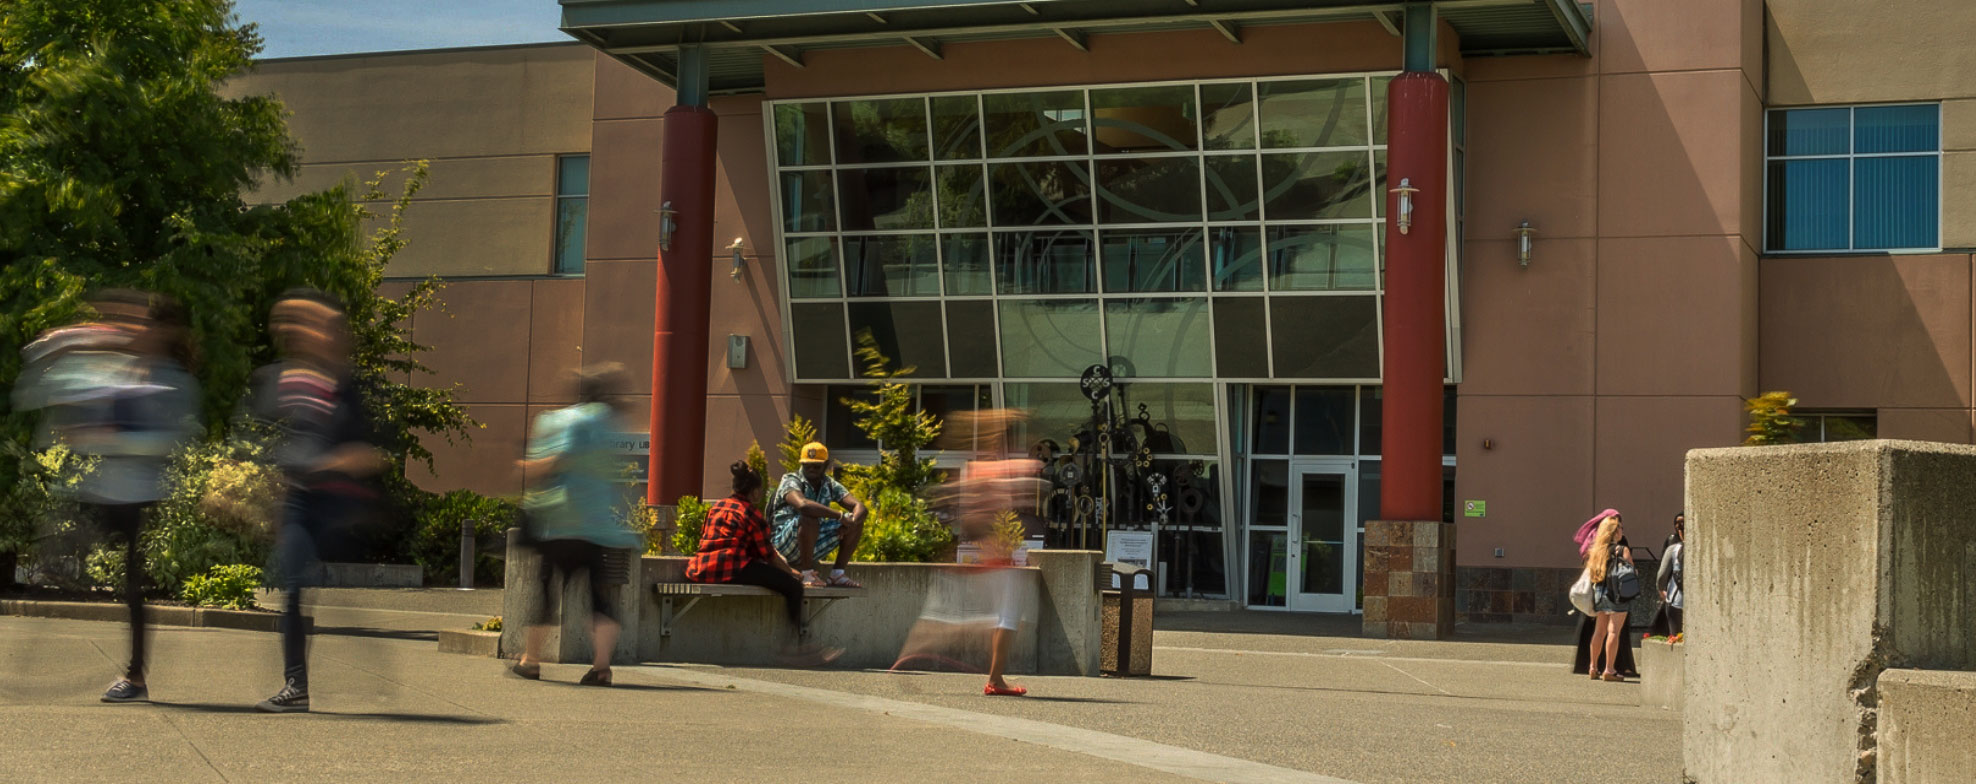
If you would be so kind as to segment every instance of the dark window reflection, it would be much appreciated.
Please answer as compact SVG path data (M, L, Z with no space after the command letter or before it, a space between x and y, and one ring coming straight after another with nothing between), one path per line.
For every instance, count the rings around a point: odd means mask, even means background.
M1080 91L1056 91L1051 92L988 94L983 96L984 124L989 131L988 147L991 157L1024 157L1082 155L1088 152L1084 97Z
M998 376L994 304L987 300L965 300L945 302L948 327L947 335L951 376L959 378L992 378Z
M816 171L796 171L784 172L780 175L784 228L788 232L813 232L834 230L837 226L832 189L832 175L829 170Z
M777 105L774 111L775 130L778 163L783 166L824 165L831 163L827 104L819 102L815 103Z
M1356 389L1351 387L1319 387L1299 386L1295 393L1295 446L1297 454L1314 455L1353 455L1354 444L1355 406Z
M964 228L983 227L987 225L987 202L985 193L983 168L977 164L939 167L937 184L939 205L939 225L943 228Z
M1199 158L1184 157L1101 159L1096 162L1099 179L1099 220L1103 223L1148 223L1197 222L1202 219Z
M1298 226L1281 226L1268 228L1270 290L1275 291L1371 291L1378 288L1379 281L1376 272L1375 223Z
M873 449L880 445L856 425L857 416L846 403L846 398L870 402L876 400L876 395L867 387L856 385L833 385L826 388L825 415L821 430L823 441L831 450Z
M787 242L786 262L789 274L789 295L791 299L839 297L838 240L828 237L803 237L791 239Z
M1261 216L1258 182L1258 158L1253 155L1215 156L1206 159L1205 181L1208 219L1215 221L1258 220Z
M966 159L977 159L981 157L980 122L976 95L936 96L931 99L934 150L939 160Z
M1265 301L1259 297L1220 297L1213 300L1214 318L1216 372L1224 378L1264 378L1268 376L1268 364Z
M944 337L942 333L940 303L927 301L904 302L865 301L849 303L848 307L849 325L853 337L869 332L894 368L914 367L918 376L943 377L947 375Z
M842 303L833 302L817 303L791 303L791 334L798 376L810 379L839 379L850 378L849 343Z
M1063 224L1085 224L1091 222L1089 173L1082 161L1051 161L1047 162L999 163L990 165L990 186L993 223L999 227Z
M1189 151L1197 149L1193 85L1095 89L1090 93L1093 115L1093 130L1098 154L1158 151Z
M1256 410L1255 429L1253 439L1255 454L1289 454L1291 415L1291 399L1290 386L1260 386L1255 389L1254 405Z
M950 296L987 295L992 294L991 266L989 256L989 240L986 234L961 234L941 236L946 293Z
M841 101L832 103L838 164L880 163L927 160L928 156L925 103L919 98Z
M1369 140L1365 81L1360 76L1337 79L1263 82L1259 84L1262 145L1266 148L1335 147L1367 145Z
M1203 111L1203 124L1206 141L1204 147L1209 150L1247 150L1256 148L1255 116L1252 87L1246 83L1236 84L1204 84L1200 88Z
M846 236L843 241L846 265L846 295L853 297L917 296L937 296L939 292L939 272L934 235L929 235Z
M1349 378L1371 379L1379 377L1377 304L1372 296L1316 296L1312 297L1273 297L1270 302L1273 364L1274 374L1280 378Z
M1266 154L1261 159L1265 216L1271 221L1373 217L1371 157L1365 149L1333 152Z
M868 169L842 169L838 171L839 199L844 231L928 229L933 228L933 196L930 180L932 171L923 167L893 167Z
M1288 531L1252 531L1248 537L1249 555L1248 604L1256 606L1282 607L1287 605L1288 560L1287 555Z

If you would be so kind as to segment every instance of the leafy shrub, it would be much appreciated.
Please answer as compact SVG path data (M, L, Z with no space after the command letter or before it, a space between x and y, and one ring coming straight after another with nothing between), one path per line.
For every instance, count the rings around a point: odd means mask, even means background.
M1750 418L1745 445L1771 445L1792 443L1796 441L1796 433L1804 424L1803 420L1790 416L1790 409L1799 402L1787 392L1773 391L1747 400L1745 406Z
M779 475L769 475L766 456L758 441L752 441L745 455L744 459L747 464L763 481L762 496L758 501L759 509L766 515L772 495L779 481Z
M81 480L94 468L96 459L73 452L61 444L35 452L8 440L4 445L4 457L18 476L0 488L0 553L17 553L38 577L78 588L83 582L83 563L92 531L84 524L75 492ZM12 583L12 571L0 576L0 583Z
M473 630L480 631L498 632L502 631L503 623L502 616L494 616L485 621L475 623L472 627Z
M871 511L864 524L863 536L854 555L854 560L872 562L935 562L949 559L954 542L952 531L935 517L924 501L910 494L890 488L859 497L866 499Z
M503 576L506 530L519 522L519 507L512 501L480 495L468 490L454 490L441 495L431 496L417 512L407 548L413 561L423 567L427 582L434 584L450 584L458 582L461 521L473 519L476 542L475 583L498 584Z
M689 495L677 499L671 543L673 550L682 555L693 555L697 553L709 507L697 497Z
M146 573L161 586L176 586L222 565L267 563L283 491L280 476L268 456L271 435L267 430L244 424L236 427L233 436L221 441L194 444L181 451L166 468L163 479L165 494L153 510L143 541ZM98 557L104 575L91 574L114 585L122 582L121 558ZM109 573L113 561L118 568Z
M784 439L778 446L780 466L784 475L799 470L801 447L818 439L818 434L814 423L797 414L793 414L785 431ZM771 493L781 475L771 477L764 474L765 483Z
M916 494L939 478L934 459L919 457L920 450L929 446L939 437L944 423L931 413L918 410L914 403L914 386L904 381L917 371L910 365L894 367L891 360L882 352L868 329L857 334L857 351L871 394L863 397L846 397L841 401L856 416L855 425L880 446L878 463L870 466L844 465L845 473L855 479L865 479L878 488Z
M212 567L206 574L193 575L184 581L180 597L190 605L241 610L252 609L258 606L254 591L266 581L263 570L254 566L242 564L231 564Z

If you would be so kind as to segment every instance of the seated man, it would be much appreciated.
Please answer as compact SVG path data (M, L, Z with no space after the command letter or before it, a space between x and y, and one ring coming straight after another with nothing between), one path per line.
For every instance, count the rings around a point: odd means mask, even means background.
M846 575L844 569L857 547L868 508L828 473L829 453L823 444L813 442L803 446L800 452L801 470L783 475L771 502L771 515L774 525L774 545L787 561L798 565L804 585L813 586L863 587ZM817 561L834 549L838 552L828 581L821 580L817 571ZM832 508L837 503L843 510Z

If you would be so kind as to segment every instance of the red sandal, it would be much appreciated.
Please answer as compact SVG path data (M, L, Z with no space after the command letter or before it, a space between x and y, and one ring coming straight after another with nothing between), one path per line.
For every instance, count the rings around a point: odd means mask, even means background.
M1019 686L1012 685L998 688L991 683L984 686L983 694L987 696L1015 696L1019 697L1027 694L1026 688Z

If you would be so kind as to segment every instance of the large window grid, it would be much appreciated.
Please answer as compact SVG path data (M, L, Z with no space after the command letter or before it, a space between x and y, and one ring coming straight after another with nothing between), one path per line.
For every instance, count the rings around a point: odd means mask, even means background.
M1129 300L1197 324L1206 346L1201 367L1144 375L1140 379L1271 379L1288 376L1271 349L1233 373L1211 361L1224 308L1240 307L1266 346L1277 320L1292 319L1334 297L1361 297L1373 348L1357 373L1318 376L1338 383L1377 383L1385 194L1384 86L1389 74L1350 74L1276 79L1137 84L1109 87L774 102L766 118L776 161L776 199L791 301L797 307L835 302L844 313L846 338L856 330L848 306L860 302L999 302L984 327L995 335L992 370L975 362L971 372L922 367L922 375L963 380L1059 380L1075 373L1064 367L1040 374L1007 365L1003 330L1007 308L1086 309L1099 361L1115 355L1121 301ZM1102 148L1096 141L1133 132L1103 114L1105 96L1160 91L1182 99L1191 126L1173 149ZM1350 101L1349 143L1275 138L1264 126L1267 101L1301 85L1330 91L1331 106ZM1106 174L1127 165L1177 169L1199 198L1178 197L1187 218L1174 221L1142 208L1126 218ZM1318 166L1342 161L1358 180L1346 198L1314 210L1279 207L1276 198L1309 178ZM1022 141L990 145L1000 104L1075 97L1022 119L1043 118ZM1033 194L1046 179L1071 200L1016 215L998 201L997 177L1025 180ZM917 205L891 194L850 206L854 192L874 182L911 182L926 195ZM839 132L863 109L891 134L872 151L862 137L849 146ZM1289 268L1288 251L1301 245L1316 245L1331 257L1315 274ZM1244 103L1247 116L1233 142L1209 114ZM1119 271L1135 250L1159 265L1150 270ZM941 347L954 351L952 315L939 324ZM850 376L821 375L797 368L804 381L843 381ZM1264 169L1271 163L1290 168L1274 177ZM1184 247L1179 269L1169 248ZM916 117L898 123L901 106ZM844 362L833 362L831 370L854 371ZM1058 147L1034 155L1036 143ZM1356 269L1340 257L1360 255ZM1309 130L1289 123L1285 135Z
M1939 249L1942 194L1940 103L1805 107L1774 109L1765 112L1764 203L1764 245L1766 253L1931 252ZM1835 186L1843 191L1842 198L1820 188ZM1877 190L1862 203L1862 187Z

